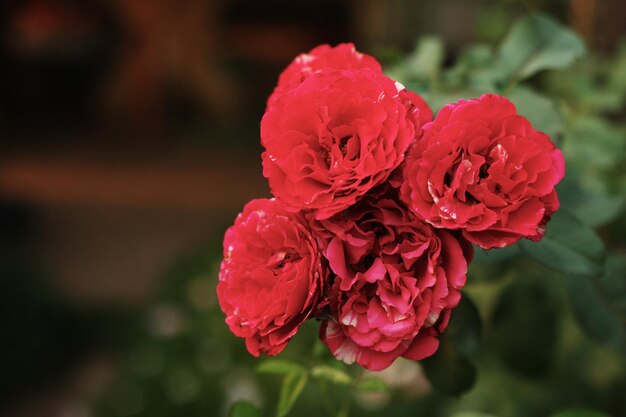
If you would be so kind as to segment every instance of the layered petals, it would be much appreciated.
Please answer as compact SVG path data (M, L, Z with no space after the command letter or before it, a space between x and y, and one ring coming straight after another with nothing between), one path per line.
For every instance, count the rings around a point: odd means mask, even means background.
M438 230L418 219L401 203L392 187L381 187L365 197L359 204L329 219L312 220L312 226L335 277L329 296L331 319L324 322L319 335L337 359L350 363L355 362L371 370L385 369L399 356L417 360L430 356L437 350L439 334L445 329L450 310L460 302L460 290L465 284L467 268L472 256L471 245L451 232Z
M382 73L382 68L376 59L371 56L357 51L353 43L343 43L333 47L326 44L317 46L309 52L298 55L285 69L280 75L277 85L273 92L268 99L268 106L273 105L285 93L301 84L307 78L311 75L321 71L330 69L345 70L354 70L366 68L376 72Z
M280 352L305 320L318 308L327 276L325 265L317 244L301 216L288 212L274 199L259 199L249 202L237 217L234 225L227 230L224 240L224 257L221 264L217 292L220 306L226 316L226 322L234 335L245 338L247 350L257 357L261 352L272 356Z
M565 170L563 157L547 135L534 129L527 119L517 114L515 106L505 97L488 94L477 99L465 100L445 106L438 114L434 121L425 125L423 137L411 148L402 171L401 198L417 216L435 227L453 230L460 229L464 237L484 249L507 246L523 238L538 240L543 236L548 219L560 207L555 187L564 176Z
M367 68L351 70L327 69L312 73L297 86L284 93L279 100L269 105L261 123L261 142L265 149L262 156L264 177L268 178L272 193L290 210L312 212L317 219L325 219L353 205L371 189L387 180L392 171L401 164L410 145L421 135L423 122L432 118L432 113L423 100L378 71Z

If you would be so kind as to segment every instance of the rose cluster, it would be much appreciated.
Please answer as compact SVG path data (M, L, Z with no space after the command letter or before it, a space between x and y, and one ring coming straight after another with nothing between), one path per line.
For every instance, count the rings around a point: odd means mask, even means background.
M251 354L278 354L308 318L321 320L320 337L336 358L374 370L384 369L400 356L418 361L435 353L453 308L458 305L475 244L483 249L504 247L524 238L540 240L550 217L560 206L554 187L564 176L564 158L545 133L535 130L507 98L489 94L447 105L435 117L423 98L384 75L380 65L373 57L357 52L352 44L323 45L297 57L281 75L261 122L263 172L275 198L251 200L226 233L217 294L231 332L244 339Z

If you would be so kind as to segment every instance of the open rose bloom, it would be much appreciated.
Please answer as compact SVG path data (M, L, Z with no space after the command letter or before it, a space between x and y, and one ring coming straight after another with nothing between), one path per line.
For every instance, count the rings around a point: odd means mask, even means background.
M263 154L263 173L268 179L272 193L292 211L312 211L318 219L327 218L353 205L371 189L387 180L391 172L401 164L409 147L421 133L422 113L419 100L411 101L409 96L400 95L404 88L379 72L367 68L356 70L325 70L311 75L296 87L286 93L269 106L261 122L261 141L266 150Z
M248 350L257 357L261 352L273 355L279 353L301 325L318 306L326 273L315 240L299 215L287 212L276 200L258 199L248 203L233 225L226 233L224 241L224 259L221 265L219 283L217 288L220 305L227 317L226 321L234 335L245 338Z
M378 370L386 368L399 356L417 360L430 356L436 351L439 343L437 338L448 323L450 309L455 308L461 298L460 289L465 285L467 266L473 254L472 246L449 231L437 230L418 219L400 202L393 191L378 195L374 193L352 208L329 219L315 222L314 226L331 268L336 276L330 294L330 302L333 319L324 321L320 335L335 357L349 363L356 362L369 369Z
M507 246L524 237L538 241L545 233L545 226L550 217L560 206L554 186L564 177L564 158L546 134L535 130L527 119L517 114L515 107L507 98L494 95L485 95L478 99L464 100L444 107L433 122L424 126L424 135L410 151L403 173L402 198L420 218L438 228L459 229L468 240L484 249Z
M550 216L560 207L554 187L564 176L564 158L545 134L534 129L505 97L489 95L444 106L435 119L425 100L384 75L375 58L358 52L351 43L332 47L323 45L297 57L280 76L279 83L269 99L261 127L263 173L275 198L251 201L226 233L217 295L231 332L244 339L251 354L278 354L308 318L321 320L320 337L337 359L373 370L385 369L398 357L420 360L434 354L454 308L458 305L473 252L472 243L486 249L510 245L522 238L541 239Z

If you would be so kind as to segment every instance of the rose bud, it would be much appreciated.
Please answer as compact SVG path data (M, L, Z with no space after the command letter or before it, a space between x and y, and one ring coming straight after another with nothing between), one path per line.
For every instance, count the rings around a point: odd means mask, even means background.
M507 246L523 238L540 240L550 217L560 206L555 187L563 177L565 169L563 156L545 133L535 130L527 119L517 114L515 106L506 98L487 93L478 99L464 100L445 106L438 114L434 121L425 125L423 136L409 151L402 173L401 198L417 216L437 228L460 229L466 239L484 249Z
M247 350L257 357L261 352L274 356L283 349L302 323L312 314L321 298L326 272L317 243L300 215L288 212L274 199L256 199L248 203L237 217L234 225L227 230L224 240L224 258L221 264L217 289L219 303L226 316L226 322L234 335L245 338Z

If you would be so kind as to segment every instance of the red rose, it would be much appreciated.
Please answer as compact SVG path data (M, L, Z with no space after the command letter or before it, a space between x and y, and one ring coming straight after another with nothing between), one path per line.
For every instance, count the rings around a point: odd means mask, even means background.
M318 246L301 216L285 211L280 203L272 199L257 199L248 203L236 219L235 224L226 231L224 242L224 258L221 265L217 290L220 305L226 316L226 322L235 335L245 338L248 351L257 357L261 352L271 355L278 354L316 307L321 295L325 278L325 270L322 264Z
M402 89L400 92L400 98L410 111L420 127L433 120L433 112L424 99L414 92L407 90L402 85ZM421 134L422 130L421 128L418 133Z
M373 187L387 180L391 171L400 165L409 146L421 132L422 112L431 111L412 95L406 95L403 88L381 73L367 69L354 70L330 70L313 73L297 87L287 92L266 111L261 123L261 141L266 150L262 155L264 172L269 181L272 192L290 211L310 210L319 219L327 218L352 205Z
M559 208L559 200L554 188L564 175L564 158L546 134L535 130L527 119L517 114L515 107L507 98L488 94L477 99L465 100L445 106L438 114L434 121L425 125L423 136L409 152L403 172L402 198L419 217L438 228L461 229L463 236L484 249L507 246L524 237L539 241L545 231L545 226L552 213Z
M281 74L277 85L274 91L268 100L268 105L272 105L281 95L293 88L298 86L301 82L309 76L320 71L330 69L345 69L350 70L355 69L368 68L376 72L382 73L381 67L377 60L371 56L356 51L355 46L351 43L344 43L333 47L326 45L320 45L313 49L308 53L301 54L294 59Z
M471 245L455 237L451 232L436 229L418 220L390 191L381 196L369 195L354 207L329 219L311 222L330 266L336 276L329 298L333 320L324 321L319 334L336 358L348 363L355 362L371 370L385 369L399 356L419 360L432 355L439 346L438 335L446 328L451 309L457 305L461 296L460 290L465 283L467 267L473 253Z

